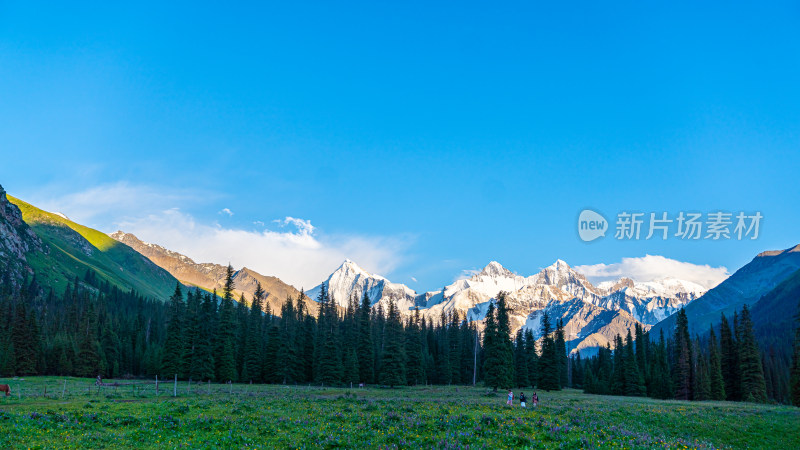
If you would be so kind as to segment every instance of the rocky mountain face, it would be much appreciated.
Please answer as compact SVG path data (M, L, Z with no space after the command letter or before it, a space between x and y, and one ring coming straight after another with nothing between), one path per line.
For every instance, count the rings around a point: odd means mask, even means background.
M647 329L705 292L701 286L685 281L668 278L657 282L637 283L627 278L595 286L565 262L560 260L536 274L526 277L515 274L494 261L477 273L468 278L458 280L441 290L418 295L405 285L393 283L382 277L371 274L349 260L343 263L324 283L332 298L343 307L353 295L359 300L364 292L368 294L374 307L393 299L404 314L410 314L416 306L424 317L438 321L443 313L457 312L471 321L483 322L489 303L502 291L508 292L507 301L513 333L522 328L531 329L537 337L540 332L543 313L547 311L554 325L557 318L564 321L567 341L571 350L589 353L598 346L611 342L616 334L626 334L637 322ZM319 292L319 286L308 292L313 299Z
M10 272L11 278L20 281L25 274L35 274L38 284L60 293L76 280L83 280L89 271L94 273L98 282L106 282L125 291L132 289L145 296L165 300L174 290L177 280L168 273L132 249L111 239L99 231L77 224L62 214L47 212L9 195L0 187L0 271Z
M24 222L20 209L8 200L5 190L0 185L0 272L8 272L9 277L16 283L21 281L25 273L31 274L32 270L27 261L26 254L31 251L43 251L42 242L30 227Z
M747 303L751 307L759 302L760 298L775 288L794 273L800 269L800 245L785 250L762 252L749 263L738 270L731 276L697 300L686 305L686 312L689 320L690 330L693 334L707 332L710 326L718 324L722 313L730 318L735 310L741 310L743 305ZM674 328L674 317L667 317L654 328L654 332L659 332L663 329L666 335Z
M196 286L209 291L216 289L219 293L223 289L227 268L219 264L207 263L197 263L188 257L155 244L144 242L132 234L118 231L109 235L113 239L129 246L185 284ZM235 272L233 280L235 288L234 293L237 299L244 293L247 303L251 301L257 285L259 281L267 295L266 302L274 313L279 313L282 305L289 295L296 300L300 298L300 292L292 286L273 276L266 276L247 268L243 268ZM317 303L306 298L304 302L306 307L314 314L317 310Z

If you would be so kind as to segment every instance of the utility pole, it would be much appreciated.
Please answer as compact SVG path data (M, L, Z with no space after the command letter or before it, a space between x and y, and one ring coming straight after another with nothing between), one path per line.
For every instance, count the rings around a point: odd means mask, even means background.
M476 384L477 374L477 358L478 348L479 336L480 332L477 329L477 325L476 328L475 339L474 352L474 356L473 379L473 386L477 385Z

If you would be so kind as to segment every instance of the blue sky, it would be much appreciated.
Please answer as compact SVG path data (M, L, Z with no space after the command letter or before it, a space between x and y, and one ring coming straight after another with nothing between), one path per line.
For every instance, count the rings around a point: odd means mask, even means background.
M405 2L401 5L340 2L263 2L234 4L141 2L118 5L44 4L12 1L0 3L0 183L12 194L107 232L122 228L195 257L253 267L307 286L331 271L343 256L419 291L439 288L461 273L496 259L515 272L528 275L560 258L573 265L608 264L651 255L735 270L761 251L798 244L800 137L800 7L796 2L736 3L579 2L562 5ZM607 237L588 244L578 239L575 221L585 207L601 212L612 222L618 212L759 211L764 215L758 240L683 241L679 239L622 241Z

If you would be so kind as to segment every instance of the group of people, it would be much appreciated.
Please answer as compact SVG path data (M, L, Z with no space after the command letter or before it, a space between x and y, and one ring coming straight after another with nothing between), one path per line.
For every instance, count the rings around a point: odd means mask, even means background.
M523 392L521 392L519 397L520 405L523 409L527 407L527 398ZM514 395L512 391L508 390L508 396L507 405L513 406L513 399ZM532 404L535 408L539 402L538 396L535 391L531 398Z

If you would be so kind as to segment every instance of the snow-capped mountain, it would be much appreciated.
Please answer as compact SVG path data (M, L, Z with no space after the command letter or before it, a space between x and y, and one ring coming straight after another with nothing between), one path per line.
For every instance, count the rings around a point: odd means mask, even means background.
M383 277L371 274L347 259L324 283L331 296L338 305L345 307L353 295L359 300L366 291L373 305L382 304L385 310L390 299L394 300L402 313L408 314L419 306L422 316L438 321L442 313L451 314L455 312L470 321L482 322L490 303L495 300L501 291L506 291L512 332L528 327L538 336L544 310L552 317L553 325L558 318L564 321L569 347L574 350L588 350L612 342L616 334L624 334L638 323L647 329L706 291L703 287L691 282L670 278L652 282L638 283L630 279L623 279L594 286L588 279L561 260L528 277L515 274L494 260L470 277L458 280L439 291L433 291L418 295L405 285L392 283ZM307 293L315 299L320 291L319 285Z
M369 273L347 258L323 283L331 299L339 306L346 307L353 296L360 303L365 291L370 299L373 307L380 303L386 310L389 300L393 299L400 310L405 312L410 310L415 306L416 292L402 284L392 283L383 277ZM306 293L309 297L316 300L321 290L321 286L317 286Z

